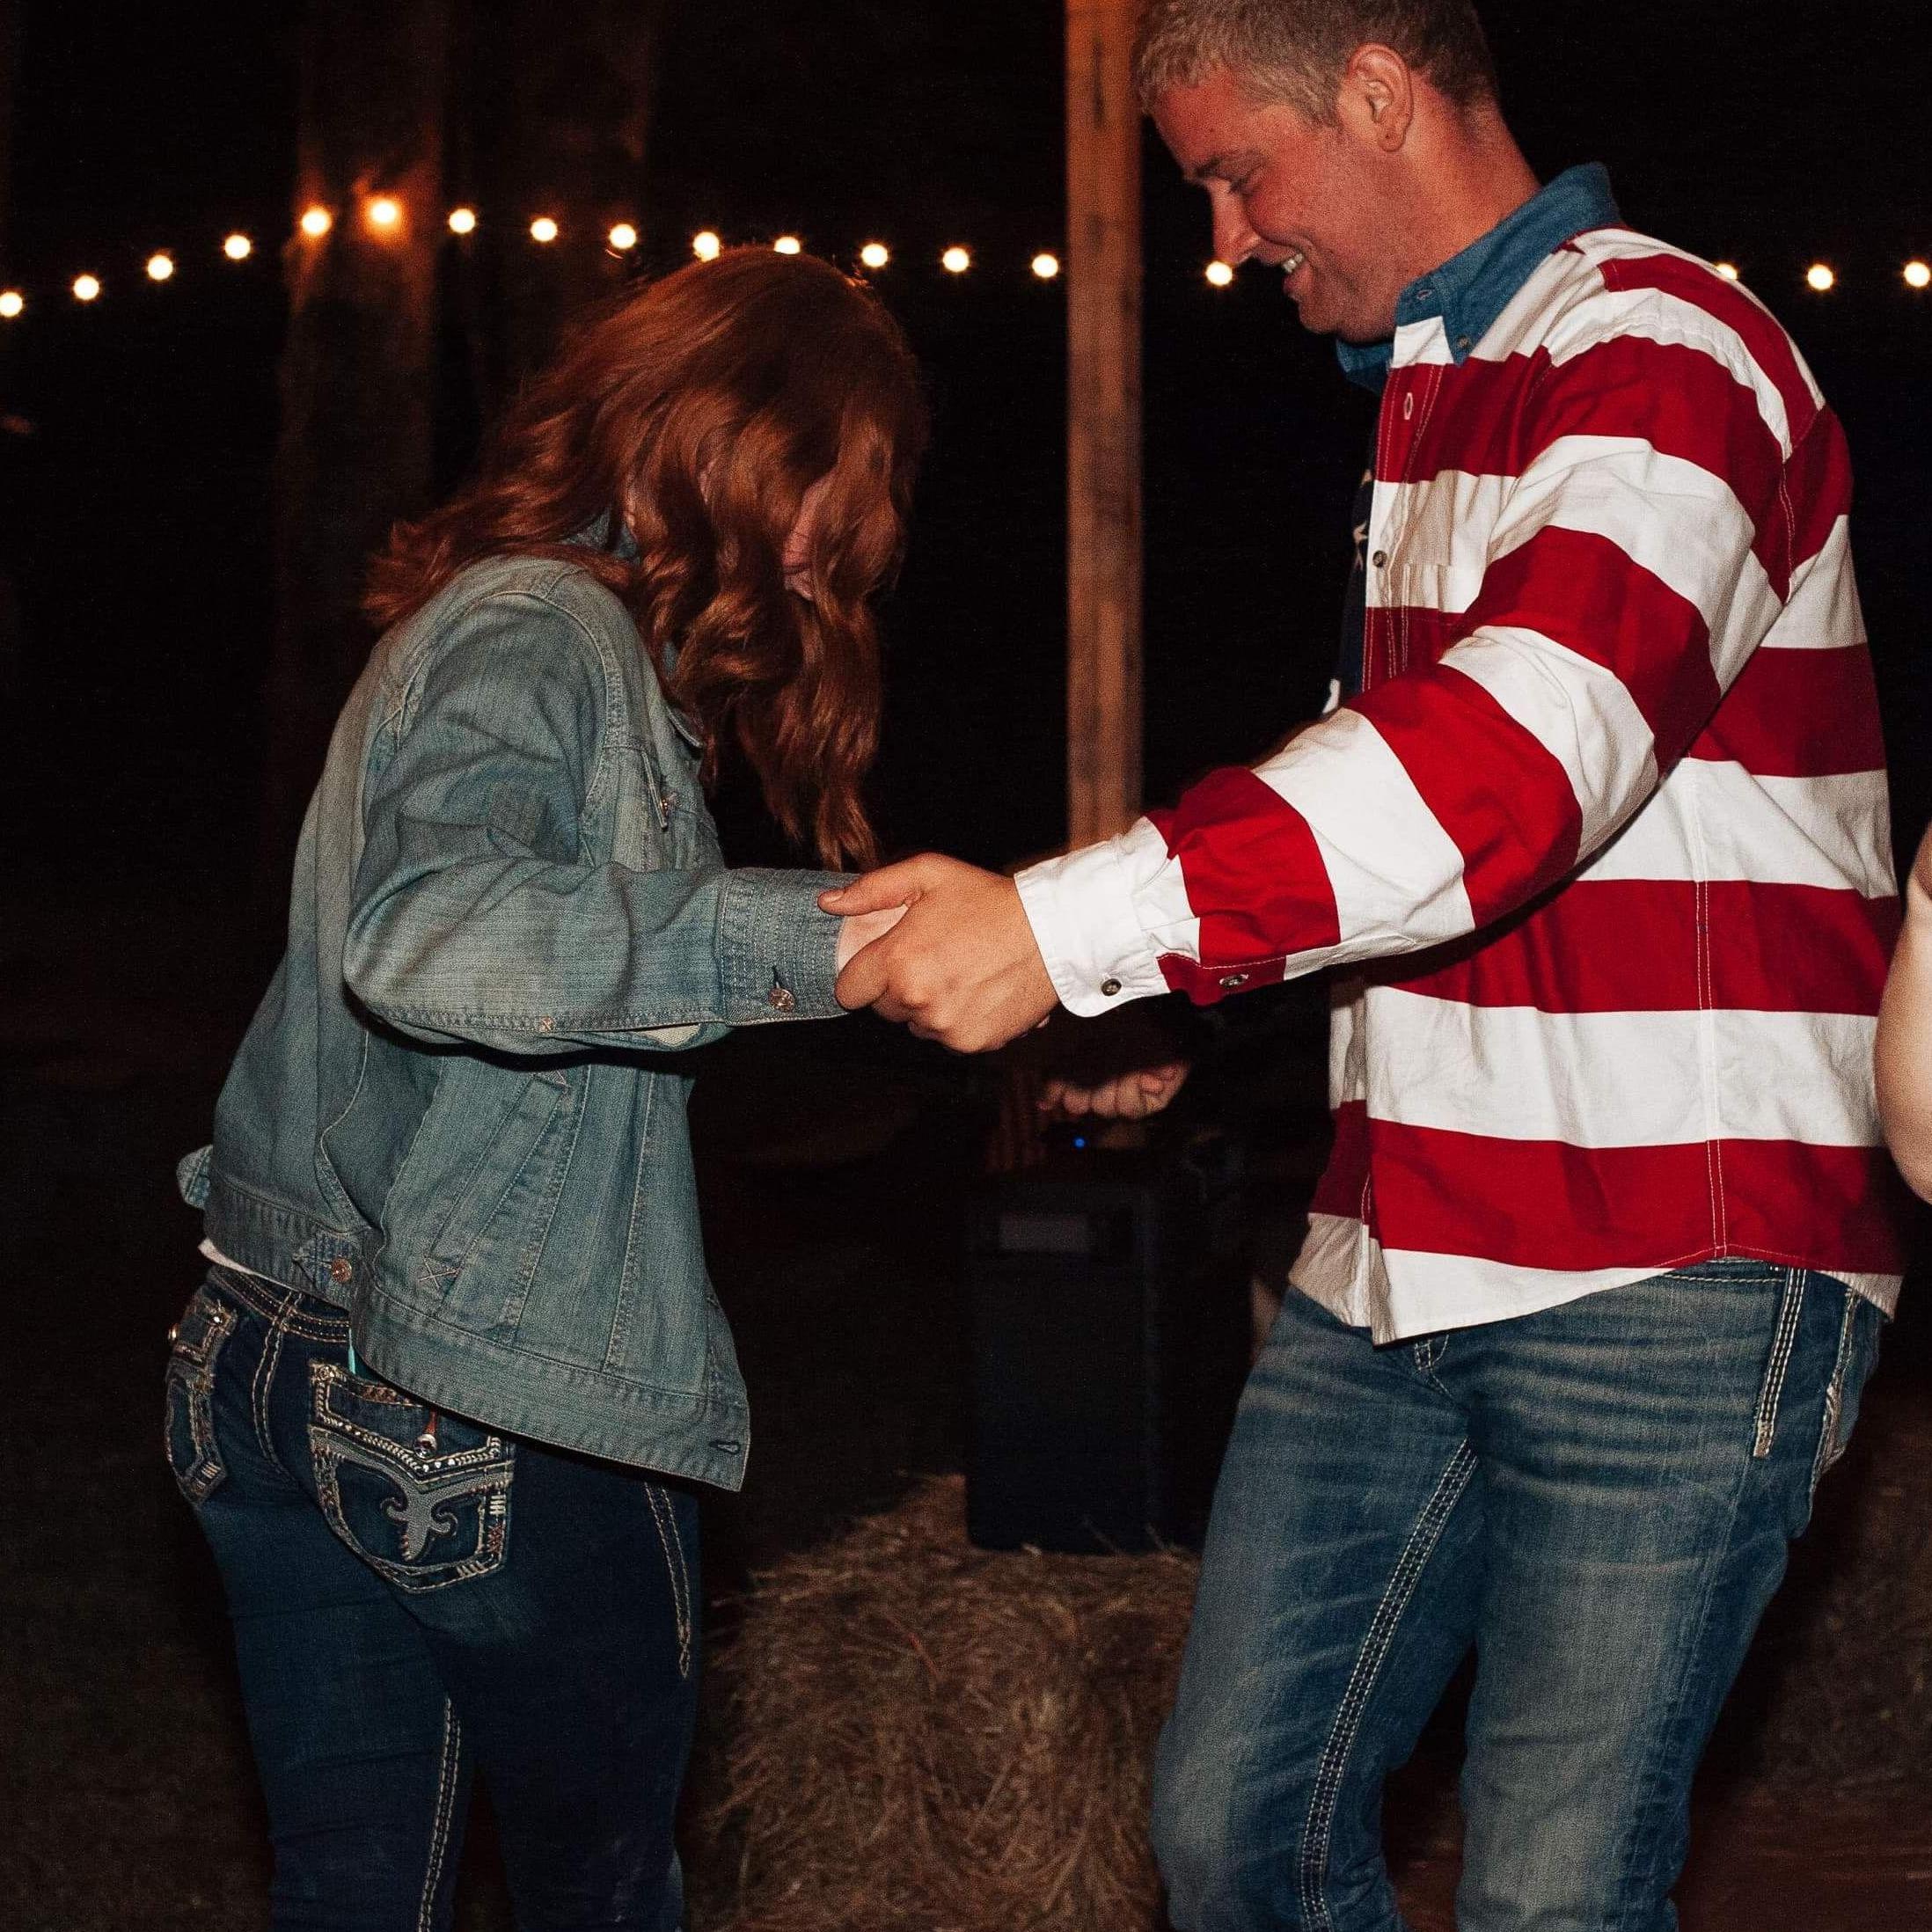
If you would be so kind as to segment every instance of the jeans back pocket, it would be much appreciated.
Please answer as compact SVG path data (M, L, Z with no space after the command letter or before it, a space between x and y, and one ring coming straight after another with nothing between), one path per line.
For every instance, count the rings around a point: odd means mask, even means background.
M505 1562L515 1453L512 1443L474 1424L442 1414L386 1384L351 1375L338 1363L320 1359L311 1364L310 1448L318 1500L333 1532L363 1561L405 1592L423 1592L492 1574Z
M227 1475L216 1437L213 1416L214 1382L219 1355L238 1322L235 1312L203 1285L198 1288L171 1333L165 1383L165 1449L176 1482L187 1501L197 1506L205 1502Z

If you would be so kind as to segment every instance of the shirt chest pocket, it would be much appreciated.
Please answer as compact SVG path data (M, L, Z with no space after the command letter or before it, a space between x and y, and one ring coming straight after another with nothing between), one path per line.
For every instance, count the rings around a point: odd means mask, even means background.
M699 782L697 761L680 743L676 752L654 757L643 749L633 750L629 756L616 817L612 855L616 862L637 870L699 870L722 864L719 842Z

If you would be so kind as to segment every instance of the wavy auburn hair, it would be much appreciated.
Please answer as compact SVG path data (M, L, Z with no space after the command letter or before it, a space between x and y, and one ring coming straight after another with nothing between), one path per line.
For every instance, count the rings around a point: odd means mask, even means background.
M900 329L869 292L821 260L747 247L687 266L596 312L523 393L498 428L475 480L443 509L396 528L373 570L364 608L384 626L410 616L472 561L507 553L558 555L584 567L625 603L668 695L694 722L704 740L703 782L715 782L722 743L735 736L785 833L830 867L872 864L877 853L860 790L876 749L881 704L879 648L869 603L896 567L926 418L917 369ZM782 553L808 490L823 478L809 560L810 602L786 589ZM597 545L568 542L594 525L607 534ZM619 545L627 525L638 555Z

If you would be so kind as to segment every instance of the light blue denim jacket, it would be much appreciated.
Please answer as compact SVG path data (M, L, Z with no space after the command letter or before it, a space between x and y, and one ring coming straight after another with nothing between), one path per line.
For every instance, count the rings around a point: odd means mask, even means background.
M745 1397L730 1336L705 1269L685 1113L691 1077L680 1054L743 1023L833 1016L837 923L814 904L837 875L725 868L698 780L695 743L663 695L627 612L587 571L555 559L508 558L473 566L381 642L340 719L297 849L287 951L222 1089L211 1145L181 1162L181 1187L216 1247L236 1264L348 1308L358 1352L377 1372L428 1402L546 1442L735 1489L750 1444Z

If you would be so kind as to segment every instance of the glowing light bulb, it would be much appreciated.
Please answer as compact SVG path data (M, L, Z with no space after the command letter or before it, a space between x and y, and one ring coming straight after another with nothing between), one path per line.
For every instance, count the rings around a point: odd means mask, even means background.
M383 233L392 232L400 226L403 212L401 203L393 196L384 195L372 198L366 205L365 219L371 229Z
M1830 291L1835 285L1837 278L1833 270L1824 263L1815 263L1808 269L1805 279L1809 286L1815 291L1822 293Z
M467 206L462 206L450 211L446 222L450 231L460 236L471 234L477 229L478 216L474 209Z
M1061 265L1058 259L1051 252L1043 252L1033 257L1030 266L1033 274L1041 280L1052 280L1059 274Z
M247 260L252 252L252 244L250 237L237 231L228 236L223 244L223 252L230 260L238 262Z
M1717 274L1727 281L1736 282L1740 279L1740 273L1736 265L1727 261L1718 261L1713 265Z
M12 289L0 291L0 318L10 319L17 318L24 311L25 304L24 297L19 291Z
M773 250L780 254L797 255L801 252L801 241L796 237L787 233L776 238L772 244Z
M722 251L721 238L714 232L707 230L700 231L692 238L692 252L699 260L707 261L715 260Z
M886 245L877 241L872 241L863 245L860 252L860 260L865 267L875 270L884 267L890 260L889 252Z
M1902 276L1910 288L1921 290L1932 285L1932 266L1921 260L1914 260L1905 265Z
M145 271L150 279L157 282L164 282L172 277L175 271L175 264L172 257L162 252L158 252L149 258L145 265Z
M630 223L618 223L608 232L607 239L611 248L619 252L627 252L636 248L639 241L638 230Z
M1226 288L1234 281L1234 271L1232 265L1216 259L1209 263L1204 271L1205 278L1210 284L1217 288Z
M942 267L949 273L955 274L963 274L971 267L972 258L970 251L962 245L954 245L944 251L940 259Z
M327 209L318 205L311 205L301 216L299 224L302 232L311 238L319 238L328 233L333 226L333 217Z
M71 286L75 298L84 303L91 303L99 297L102 291L102 285L98 278L91 274L83 274L76 278Z
M546 216L536 218L531 223L529 231L532 239L540 244L552 244L558 238L560 232L559 223L553 218Z

